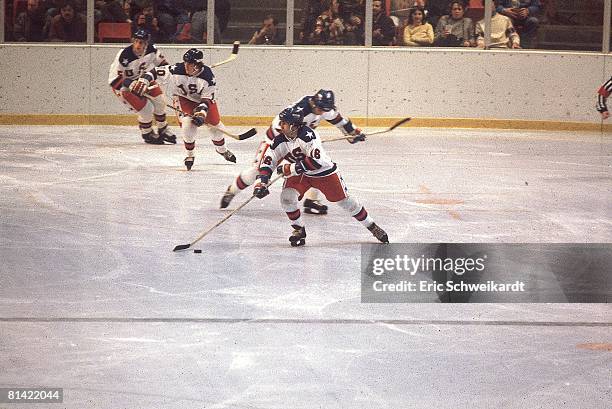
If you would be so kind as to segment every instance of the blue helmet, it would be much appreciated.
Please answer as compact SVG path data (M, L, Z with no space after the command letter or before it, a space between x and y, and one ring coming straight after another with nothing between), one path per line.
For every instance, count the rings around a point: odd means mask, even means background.
M295 107L286 107L279 115L279 119L282 121L291 125L302 125L304 117L304 114L302 110Z
M335 99L333 91L329 90L321 89L314 95L313 100L314 106L321 109L324 111L330 111L336 108L335 105Z
M190 48L183 56L183 60L184 62L197 64L204 65L204 64L203 60L204 56L202 51L195 48Z
M144 29L137 29L137 30L133 32L132 37L134 39L139 39L144 41L149 42L151 37L148 31Z

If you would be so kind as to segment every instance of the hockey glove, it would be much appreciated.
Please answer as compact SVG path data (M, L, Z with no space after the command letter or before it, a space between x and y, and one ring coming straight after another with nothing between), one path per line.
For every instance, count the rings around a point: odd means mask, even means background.
M148 90L149 82L146 78L141 78L136 81L133 81L129 86L129 90L134 94L139 96L143 96L147 91Z
M257 182L255 186L253 193L253 195L260 199L264 198L266 196L270 193L267 186L261 182Z
M350 134L354 136L348 138L348 143L353 144L360 142L364 142L366 139L366 135L362 133L361 129L357 128L356 128L352 134Z
M276 170L277 174L281 175L286 178L304 173L304 168L302 162L298 162L296 163L279 165Z
M200 104L194 108L193 113L192 121L195 126L198 127L202 126L205 123L208 110L208 106L206 103L202 103Z
M202 115L197 114L193 116L192 117L192 123L197 127L203 126L206 120L206 117Z

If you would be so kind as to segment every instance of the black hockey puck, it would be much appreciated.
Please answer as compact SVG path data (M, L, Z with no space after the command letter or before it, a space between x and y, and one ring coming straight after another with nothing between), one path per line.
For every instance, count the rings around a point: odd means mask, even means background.
M194 249L193 252L196 253L202 253L202 250L200 249Z

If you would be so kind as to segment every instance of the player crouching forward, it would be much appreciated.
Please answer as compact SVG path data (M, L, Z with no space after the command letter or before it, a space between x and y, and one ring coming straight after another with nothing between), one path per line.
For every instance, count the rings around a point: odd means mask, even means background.
M195 139L198 127L207 124L211 125L210 129L212 136L211 138L217 152L228 161L236 163L235 155L225 147L224 134L218 129L226 129L220 120L217 103L214 98L216 90L216 84L214 76L210 68L203 63L203 51L193 48L184 53L183 62L171 66L159 67L148 72L138 80L138 86L134 87L134 92L138 93L145 92L154 81L167 85L166 91L173 96L174 100L178 102L181 112L179 117L183 134L184 145L188 156L183 160L187 170L191 170L194 163L194 158Z
M322 89L312 95L305 96L291 106L303 112L303 124L315 129L323 119L337 127L347 138L348 142L352 144L365 141L366 137L359 128L355 128L349 118L342 116L335 106L335 97L333 91ZM273 120L258 148L255 158L251 167L242 171L240 174L228 188L222 198L220 208L227 208L231 201L238 192L253 184L258 173L258 169L264 154L274 139L281 132L279 114ZM320 202L318 189L310 189L304 196L304 209L306 213L318 215L326 215L328 207Z
M156 87L147 92L150 99L144 98L144 94L136 95L129 90L136 85L136 80L145 72L157 66L162 66L168 64L163 56L150 41L150 36L145 30L139 29L132 36L132 44L119 52L110 68L109 79L109 84L118 98L132 109L138 113L138 121L142 137L147 144L164 144L164 141L175 144L177 139L174 133L170 130L166 121L166 108L165 101L160 88ZM153 116L157 123L158 131L157 135L153 130Z
M254 195L261 199L270 193L267 187L274 168L285 158L289 163L282 164L276 168L277 173L284 176L285 180L281 194L281 201L282 207L291 221L294 230L289 239L292 247L301 246L305 244L306 233L298 203L308 189L315 188L321 191L330 202L336 203L365 226L381 242L388 243L388 237L385 231L376 225L363 206L355 199L347 194L347 190L335 164L323 149L321 142L314 130L303 124L303 111L295 107L288 107L279 114L281 133L277 136L265 155L259 168L258 180L254 189Z

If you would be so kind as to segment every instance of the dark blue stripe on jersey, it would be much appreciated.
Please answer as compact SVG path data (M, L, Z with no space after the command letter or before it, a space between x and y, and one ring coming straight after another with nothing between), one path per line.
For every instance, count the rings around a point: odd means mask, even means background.
M335 165L331 168L327 170L320 173L314 174L308 174L309 177L321 177L329 175L333 173L337 170L337 167L335 163L333 164Z
M301 108L305 116L312 113L312 107L310 103L311 99L312 100L313 96L306 96L296 103L293 107Z
M119 76L114 80L110 83L110 85L111 87L116 89L120 88L123 77Z

